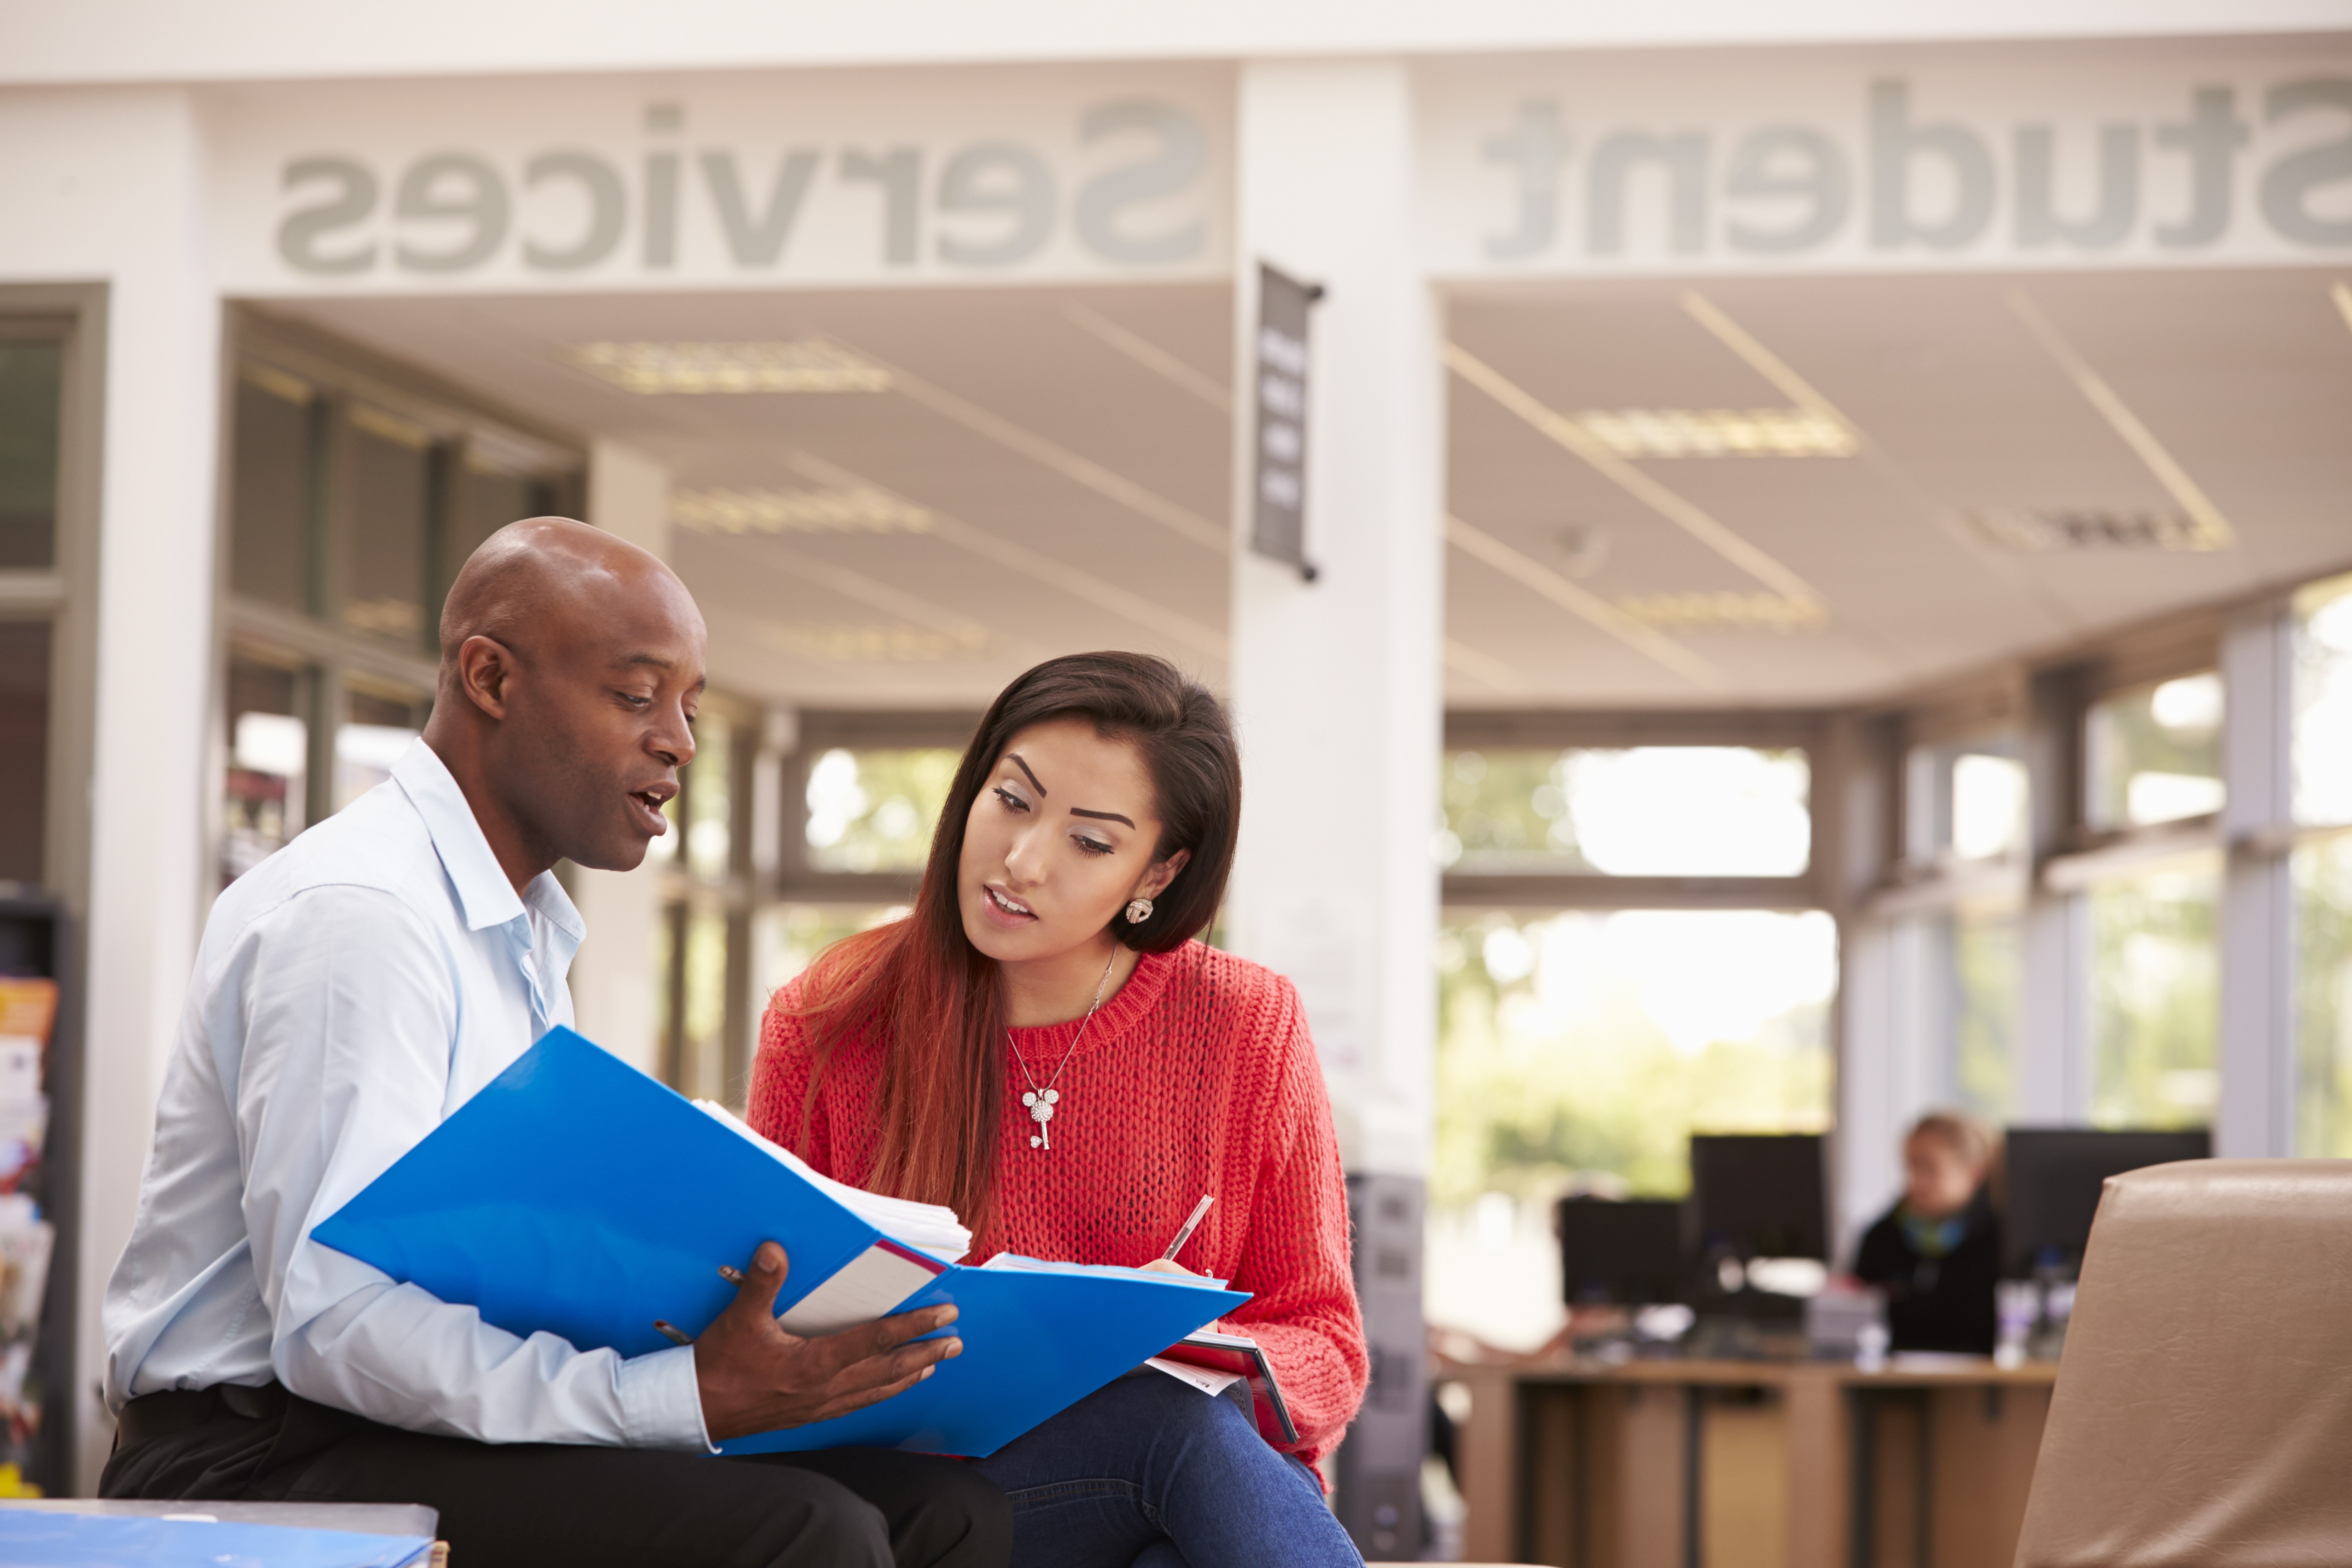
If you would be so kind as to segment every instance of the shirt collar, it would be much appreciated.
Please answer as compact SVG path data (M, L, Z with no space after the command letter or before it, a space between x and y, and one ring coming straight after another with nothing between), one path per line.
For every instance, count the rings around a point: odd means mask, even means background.
M526 898L519 898L488 843L464 794L438 755L420 738L396 760L390 772L425 823L454 888L469 930L478 931L512 921L530 907L576 941L584 936L584 922L551 873L541 873L526 889Z

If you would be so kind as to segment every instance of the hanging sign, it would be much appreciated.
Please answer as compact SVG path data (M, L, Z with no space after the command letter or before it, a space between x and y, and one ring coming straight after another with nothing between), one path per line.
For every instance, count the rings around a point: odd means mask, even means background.
M1261 554L1297 567L1311 582L1317 571L1306 559L1304 532L1309 309L1323 293L1322 286L1301 283L1269 266L1260 264L1259 323L1255 342L1255 448L1252 549Z

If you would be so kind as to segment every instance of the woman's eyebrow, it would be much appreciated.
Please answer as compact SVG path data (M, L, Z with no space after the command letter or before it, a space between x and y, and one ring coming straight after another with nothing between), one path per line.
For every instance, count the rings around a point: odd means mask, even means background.
M1007 760L1018 766L1041 796L1046 795L1048 792L1024 760L1017 753L1007 753Z
M1093 810L1073 806L1069 808L1071 816L1116 821L1133 828L1135 825L1132 820L1121 814Z

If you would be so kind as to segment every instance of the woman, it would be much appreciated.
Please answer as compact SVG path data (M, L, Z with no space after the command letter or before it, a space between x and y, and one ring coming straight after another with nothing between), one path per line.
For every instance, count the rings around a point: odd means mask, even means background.
M1996 1289L2000 1261L1998 1226L1986 1190L1995 1144L1990 1130L1974 1117L1955 1110L1923 1115L1905 1141L1906 1190L1904 1197L1865 1233L1859 1249L1854 1274L1887 1291L1890 1345L1895 1350L1991 1354L1997 1340Z
M976 1234L971 1262L998 1252L1223 1276L1253 1298L1221 1325L1257 1339L1273 1363L1301 1438L1287 1453L1267 1446L1236 1405L1139 1368L978 1463L1014 1503L1016 1563L1085 1568L1357 1565L1360 1559L1325 1506L1312 1464L1342 1433L1365 1391L1368 1358L1349 1269L1346 1204L1328 1104L1297 994L1279 976L1196 942L1221 901L1238 830L1240 768L1229 725L1214 697L1160 658L1099 652L1055 659L1030 669L999 696L961 759L911 916L836 944L775 998L765 1018L751 1096L752 1123L831 1176L887 1193L953 1206ZM1154 1263L1204 1192L1216 1201L1173 1265Z

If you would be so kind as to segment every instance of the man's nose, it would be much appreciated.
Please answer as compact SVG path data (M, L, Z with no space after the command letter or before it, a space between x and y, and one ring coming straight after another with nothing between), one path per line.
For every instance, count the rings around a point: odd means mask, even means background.
M682 767L692 761L697 750L692 726L680 712L671 715L655 734L649 738L648 747L654 753L671 766Z

